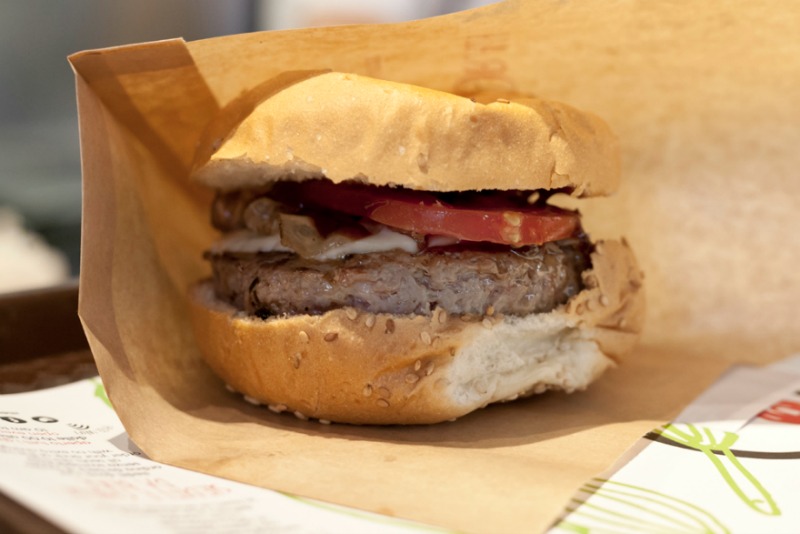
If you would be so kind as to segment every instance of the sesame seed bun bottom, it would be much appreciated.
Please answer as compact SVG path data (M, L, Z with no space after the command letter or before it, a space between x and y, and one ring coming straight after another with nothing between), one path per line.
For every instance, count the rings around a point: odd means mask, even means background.
M457 318L437 309L431 316L372 314L346 308L315 316L301 315L266 319L251 318L215 297L209 280L191 288L191 315L198 345L209 367L231 388L245 395L252 402L261 402L273 410L294 412L298 417L357 424L429 424L457 418L494 402L507 401L552 389L571 392L583 389L632 347L640 332L644 306L640 272L626 244L613 241L599 244L592 256L593 268L582 275L587 289L553 312L522 317Z

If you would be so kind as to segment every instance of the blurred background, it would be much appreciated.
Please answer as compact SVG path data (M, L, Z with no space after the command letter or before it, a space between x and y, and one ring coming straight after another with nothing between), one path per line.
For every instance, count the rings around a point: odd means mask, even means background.
M0 293L59 284L77 276L79 269L81 189L80 158L73 74L65 57L82 50L179 37L191 40L254 31L354 23L396 22L433 16L488 4L491 0L335 0L138 0L132 3L119 0L77 0L63 3L50 0L0 0L0 185Z

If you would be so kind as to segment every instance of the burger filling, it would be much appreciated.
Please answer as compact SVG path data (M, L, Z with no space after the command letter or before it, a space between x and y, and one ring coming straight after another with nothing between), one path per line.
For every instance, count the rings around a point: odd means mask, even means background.
M454 314L490 314L522 315L550 311L583 289L581 272L589 267L590 244L581 230L578 213L549 206L544 194L518 191L440 194L358 184L334 184L324 179L301 182L277 182L267 189L218 193L212 212L213 225L227 234L205 254L212 264L216 296L245 312L264 318L274 315L317 314L347 306L372 313L429 314L437 307Z

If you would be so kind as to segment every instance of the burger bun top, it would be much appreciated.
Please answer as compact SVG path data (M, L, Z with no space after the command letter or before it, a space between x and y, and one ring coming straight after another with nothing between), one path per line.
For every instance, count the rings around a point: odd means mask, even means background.
M209 148L195 165L194 177L206 185L223 190L257 187L276 180L298 180L326 177L336 183L352 180L375 185L399 186L416 190L443 191L567 189L575 196L602 196L614 191L619 183L620 162L617 138L600 118L561 103L530 97L497 98L485 104L480 97L469 98L426 88L336 72L297 77L257 103L247 94L221 111L218 123L230 123L232 116L246 108L247 114L215 139L206 139ZM209 130L221 132L218 124Z

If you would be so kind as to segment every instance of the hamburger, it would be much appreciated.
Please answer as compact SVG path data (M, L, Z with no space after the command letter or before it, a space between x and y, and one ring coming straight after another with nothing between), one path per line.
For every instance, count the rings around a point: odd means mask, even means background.
M626 241L592 242L583 228L579 212L554 206L551 196L595 197L609 194L619 186L620 165L617 140L603 120L563 104L530 97L468 97L351 74L328 72L295 77L265 95L250 95L232 104L225 128L211 127L192 177L217 191L210 218L222 236L205 252L213 274L190 289L191 315L198 346L209 367L233 390L274 411L322 421L361 424L430 424L454 419L495 402L505 402L550 390L582 390L633 347L641 330L643 313L642 274Z

